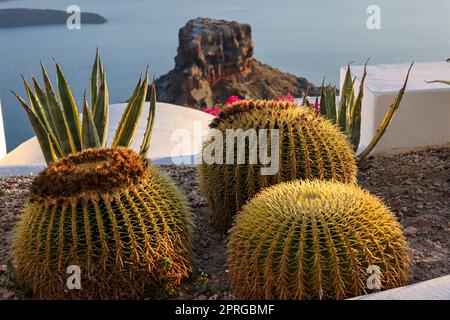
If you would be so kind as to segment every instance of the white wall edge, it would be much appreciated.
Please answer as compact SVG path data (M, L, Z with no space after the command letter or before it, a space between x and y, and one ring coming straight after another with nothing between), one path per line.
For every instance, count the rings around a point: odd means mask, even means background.
M0 159L1 159L5 156L7 152L6 145L5 131L4 128L2 112L1 101L0 102Z
M450 300L450 275L445 276L417 283L403 287L388 290L357 297L349 300Z

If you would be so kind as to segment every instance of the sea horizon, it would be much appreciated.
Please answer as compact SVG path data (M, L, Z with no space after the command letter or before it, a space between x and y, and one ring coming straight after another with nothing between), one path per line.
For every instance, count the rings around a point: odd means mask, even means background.
M366 27L367 9L373 1L346 0L339 4L331 0L282 1L276 8L270 1L246 1L230 0L226 2L214 2L202 0L193 0L188 3L173 0L162 3L154 1L138 0L123 2L116 0L76 1L83 11L98 13L109 21L102 25L82 25L80 30L70 30L64 25L41 26L5 29L0 29L0 94L8 152L33 135L26 115L8 89L17 90L21 95L25 94L21 81L20 74L28 75L29 70L39 76L39 61L43 60L54 80L52 57L60 62L79 104L84 90L88 89L90 71L96 48L100 49L107 72L111 103L119 103L128 99L139 74L150 63L150 72L157 77L169 72L173 67L178 45L178 30L189 20L200 16L237 21L251 25L256 59L319 85L324 77L335 86L339 83L339 68L351 61L360 66L367 58L371 57L371 64L440 61L450 57L450 42L444 40L449 38L450 22L446 14L450 9L450 2L443 0L438 0L432 5L418 1L399 0L392 3L386 0L376 2L381 9L381 30L370 30ZM65 10L74 1L58 0L12 0L5 2L0 1L0 8L33 8Z

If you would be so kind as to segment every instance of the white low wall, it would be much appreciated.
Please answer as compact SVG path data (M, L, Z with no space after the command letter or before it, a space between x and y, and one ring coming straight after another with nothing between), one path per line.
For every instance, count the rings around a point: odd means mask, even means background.
M5 133L4 129L2 112L1 101L0 102L0 159L1 159L5 156L7 152L6 145Z
M195 157L200 151L203 137L207 134L209 123L214 117L207 113L194 109L171 104L158 102L156 106L155 120L150 147L149 156L153 163L158 164L182 164L189 165L195 163ZM28 168L32 169L29 173L36 172L36 169L45 165L45 160L36 137L33 137L20 145L2 158L0 158L0 175L9 175L14 172L25 172ZM127 104L112 104L110 107L110 113L108 137L108 145L110 145L120 119ZM137 126L135 137L130 147L135 151L139 151L146 128L149 109L149 103L146 104Z
M350 299L353 300L450 300L450 275L429 280L403 287L366 295Z
M416 63L412 68L406 91L399 108L396 112L387 130L377 145L373 150L371 154L393 153L424 149L428 147L450 145L450 85L438 83L426 83L426 81L439 79L450 80L450 63L442 62L429 62L427 63ZM361 136L359 151L365 148L370 142L389 107L393 102L398 92L403 85L410 64L374 65L368 66L368 72L365 84L362 113ZM364 66L354 66L352 70L352 77L356 77L355 89L357 93L363 73ZM341 72L341 88L345 77L346 67L342 67Z

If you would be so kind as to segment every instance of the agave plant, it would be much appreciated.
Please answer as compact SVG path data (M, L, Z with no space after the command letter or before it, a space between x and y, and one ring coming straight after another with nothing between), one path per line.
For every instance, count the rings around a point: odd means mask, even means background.
M338 126L343 133L347 136L353 146L355 153L359 146L361 130L361 114L364 89L364 84L367 73L367 61L364 67L363 75L360 84L358 93L355 94L354 86L356 78L352 79L350 64L348 66L345 77L338 108L336 106L336 88L330 85L326 86L322 85L320 100L320 113ZM368 146L361 152L356 157L361 160L368 156L383 135L391 121L394 114L399 107L403 97L413 63L412 63L408 70L406 78L403 86L399 91L394 101L390 106ZM304 97L303 102L303 106L309 106L308 100ZM316 107L318 101L318 97L316 101Z
M29 102L28 103L14 91L12 91L26 111L36 135L46 161L48 165L68 155L91 148L106 148L108 130L109 112L108 88L106 80L106 74L97 49L90 81L90 101L88 102L85 91L83 102L83 115L81 121L78 113L78 109L67 81L59 64L55 60L58 92L57 96L49 78L45 67L41 61L41 68L44 85L42 87L32 74L33 88L22 75L22 77ZM112 147L130 147L136 130L137 124L143 109L148 89L149 77L148 66L144 77L140 78L126 107L112 141ZM154 119L156 103L156 91L153 83L152 87L149 118L140 151L142 156L147 157Z

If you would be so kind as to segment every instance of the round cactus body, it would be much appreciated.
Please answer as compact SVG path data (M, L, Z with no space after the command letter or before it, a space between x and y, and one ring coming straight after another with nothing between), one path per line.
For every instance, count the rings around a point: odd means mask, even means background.
M347 183L355 183L357 171L354 152L346 138L334 125L313 110L285 101L274 101L259 100L255 101L240 101L225 109L211 124L212 133L219 131L223 136L223 163L205 163L205 155L216 138L213 134L205 139L203 146L203 161L198 170L199 179L202 192L207 198L213 217L213 221L221 231L226 232L231 225L233 217L250 198L264 188L281 182L299 179L315 179L332 180ZM236 138L233 148L227 148L227 133L229 129L242 130L255 129L259 143L260 134L267 135L267 154L274 158L271 149L276 144L272 142L272 129L278 129L278 147L273 149L278 153L278 163L276 172L272 174L261 174L261 168L267 168L273 164L262 164L260 150L253 149L253 156L258 155L258 162L249 161L250 146L249 139L245 139L245 162L240 164L237 160L238 152L238 143ZM234 162L230 163L226 162L228 150L234 150Z
M342 299L357 296L375 289L387 289L405 285L409 278L409 263L407 245L399 224L393 214L378 198L354 185L324 181L297 181L282 183L264 190L245 205L242 212L236 217L228 242L228 260L231 285L238 298L245 299Z
M31 189L31 198L22 215L13 244L18 282L24 286L30 288L34 297L44 299L77 298L141 298L151 296L169 283L175 285L190 273L191 239L192 227L186 199L168 177L137 154L126 148L111 149L92 149L72 155L52 164L41 172L34 180Z

